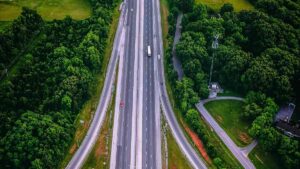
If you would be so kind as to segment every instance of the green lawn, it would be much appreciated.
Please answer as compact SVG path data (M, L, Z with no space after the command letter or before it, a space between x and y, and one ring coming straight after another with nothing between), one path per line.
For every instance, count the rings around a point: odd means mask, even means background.
M233 4L235 11L248 10L250 10L254 8L253 5L246 0L196 0L196 3L201 3L206 5L210 7L215 10L219 10L223 5L225 3L229 3Z
M257 169L280 169L284 167L280 164L280 160L275 156L273 154L264 152L260 146L258 145L250 152L249 157L254 164Z
M74 19L79 19L77 20L88 18L91 14L91 7L88 1L89 0L14 0L11 2L0 2L0 21L9 21L13 20L19 16L21 11L21 8L25 6L35 10L46 20L61 19L66 18L64 17L68 15L70 16Z
M230 100L217 100L219 101L214 101L206 103L205 106L206 108L220 125L227 133L235 143L239 146L245 146L252 142L252 138L248 135L248 131L247 131L250 126L250 122L248 122L240 118L240 117L244 103L242 101Z

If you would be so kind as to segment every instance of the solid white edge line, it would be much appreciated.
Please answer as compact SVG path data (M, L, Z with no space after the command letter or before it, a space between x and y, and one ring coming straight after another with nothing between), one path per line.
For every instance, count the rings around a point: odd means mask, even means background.
M135 31L136 29L135 44L134 65L134 73L133 82L134 80L133 87L133 92L132 111L132 117L131 136L131 144L130 163L130 168L133 169L135 168L136 152L136 133L137 109L137 103L136 105L137 99L137 78L138 70L137 72L138 66L138 42L138 37L139 33L138 29L139 25L139 16L138 14L139 10L138 5L139 7L139 1L137 1L136 6L136 16Z
M123 26L122 30L121 39L121 48L119 56L118 75L117 87L116 96L115 108L113 109L115 110L114 117L113 132L113 136L112 140L111 149L110 168L114 169L115 167L116 169L116 159L117 145L118 137L119 119L120 112L119 108L121 97L121 86L123 70L124 60L124 49L125 31L126 33L125 28L127 26ZM126 18L126 15L125 16Z
M153 20L153 25L152 23L153 29L153 38L154 36L153 43L153 48L155 55L153 55L154 63L154 84L156 89L158 89L159 88L158 71L157 65L158 61L157 57L159 53L159 45L158 47L159 39L157 33L160 31L158 30L156 17L158 15L156 12L157 9L159 13L160 11L160 10L157 5L157 1L155 0L154 0L152 4ZM153 91L155 92L155 124L156 144L155 150L156 156L156 168L160 169L162 168L161 149L161 138L160 119L160 113L159 98L159 94L157 90Z

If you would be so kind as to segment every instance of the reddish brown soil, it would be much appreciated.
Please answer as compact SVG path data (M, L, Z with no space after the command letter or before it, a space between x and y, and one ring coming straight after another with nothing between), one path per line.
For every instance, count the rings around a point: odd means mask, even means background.
M195 132L193 132L190 128L185 125L184 126L184 127L187 132L191 138L192 140L195 144L203 158L210 164L212 163L210 158L207 153L202 142Z
M97 145L98 145L95 152L95 157L100 157L101 155L105 155L106 150L105 149L105 143L106 143L105 139L106 141L105 136L103 133L101 136L100 134L100 139L98 139Z
M73 144L69 151L70 154L74 154L74 153L77 148L76 142L75 144Z
M243 132L239 132L239 139L243 142L247 144L249 144L252 140L248 134Z
M171 169L176 169L178 168L174 165L170 166Z

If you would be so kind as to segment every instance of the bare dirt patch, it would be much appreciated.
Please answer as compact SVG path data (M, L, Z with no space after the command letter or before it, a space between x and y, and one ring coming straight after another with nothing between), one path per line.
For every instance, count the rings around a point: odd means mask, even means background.
M196 146L202 156L205 159L206 163L207 161L210 165L212 162L206 151L204 146L202 142L195 132L194 132L186 125L184 125L184 127L187 132Z
M240 132L239 130L239 138L243 143L250 144L252 140L252 139L247 133L243 132Z
M174 165L170 166L171 169L176 169L178 168Z
M70 154L74 154L74 153L77 148L77 146L75 142L70 149L69 152Z
M104 155L105 153L104 154L105 150L105 147L103 135L102 137L101 135L98 143L99 145L97 148L95 152L95 157L99 157L100 155Z

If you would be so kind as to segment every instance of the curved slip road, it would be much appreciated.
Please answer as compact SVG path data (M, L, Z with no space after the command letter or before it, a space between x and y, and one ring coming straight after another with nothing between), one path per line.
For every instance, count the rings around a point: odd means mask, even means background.
M172 109L168 96L166 89L165 82L164 68L163 59L163 44L162 37L161 24L160 9L159 0L154 0L155 6L155 11L153 16L154 18L154 22L156 22L156 27L154 31L155 33L156 31L156 36L157 46L154 46L154 48L157 48L157 54L159 54L161 59L158 59L156 63L155 64L156 71L157 81L159 87L158 91L160 95L160 99L163 111L169 125L171 129L173 135L177 143L184 154L194 168L199 169L205 169L207 168L205 164L202 159L200 159L198 155L185 137L176 119L175 114Z
M248 157L247 158L247 154L243 152L243 150L237 146L236 145L227 134L218 124L214 119L209 113L204 106L204 104L211 101L220 100L235 100L244 101L244 99L243 98L235 97L229 97L223 96L225 97L218 97L210 99L202 100L196 105L197 108L200 113L204 118L210 125L221 139L228 148L237 159L242 165L244 168L249 169L255 169L255 167ZM254 147L256 145L255 143Z

